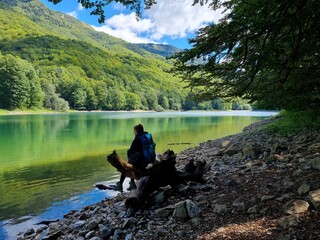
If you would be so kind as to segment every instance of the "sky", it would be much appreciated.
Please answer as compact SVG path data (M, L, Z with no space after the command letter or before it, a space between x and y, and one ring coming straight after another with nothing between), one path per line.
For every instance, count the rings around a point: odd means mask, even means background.
M150 9L143 12L142 18L137 22L135 13L127 9L122 4L113 3L105 8L106 20L103 24L98 24L98 16L90 16L90 9L85 9L75 0L63 0L60 4L54 5L46 0L41 1L51 9L66 13L94 27L97 31L101 31L129 42L136 43L159 43L172 45L182 49L186 48L190 48L189 39L194 37L197 30L213 22L216 23L222 16L221 11L214 11L206 6L199 6L201 5L192 6L193 0L158 0L156 4Z

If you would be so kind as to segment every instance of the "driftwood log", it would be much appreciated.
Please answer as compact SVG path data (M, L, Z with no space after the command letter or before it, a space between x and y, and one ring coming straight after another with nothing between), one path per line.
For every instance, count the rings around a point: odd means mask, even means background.
M133 178L137 180L137 189L131 192L128 199L126 201L126 207L133 212L143 208L150 195L156 190L162 187L169 185L174 188L180 184L188 181L203 182L202 177L206 170L206 162L200 162L194 163L192 160L186 164L185 171L178 171L175 166L176 162L176 156L172 150L168 150L160 156L161 161L154 164L152 168L142 172L137 169L132 165L124 161L115 151L107 158L108 162L120 172L128 177Z

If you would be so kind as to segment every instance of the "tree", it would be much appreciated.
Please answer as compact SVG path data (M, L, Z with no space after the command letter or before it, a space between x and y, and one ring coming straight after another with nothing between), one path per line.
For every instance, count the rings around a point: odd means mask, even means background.
M110 110L124 110L126 103L126 99L124 93L118 89L113 88L109 88L108 91L109 93L107 97L107 109Z
M158 99L157 95L154 90L150 88L147 92L146 90L145 96L147 100L148 105L148 109L151 110L157 110L158 106Z
M167 97L165 95L161 94L160 95L158 98L158 104L164 109L169 109L169 101Z
M141 105L141 101L140 97L136 94L128 92L125 93L126 102L125 109L128 110L132 110L139 109L139 108Z
M69 94L70 98L69 102L72 107L77 110L85 110L86 105L87 101L87 94L85 90L85 86L79 81L77 81L72 84L70 88L70 92Z
M4 56L0 55L0 108L8 109L12 110L17 108L24 109L36 107L42 107L43 97L44 96L40 86L39 79L32 65L26 61L21 59L21 58L10 55L6 55Z
M58 111L68 111L69 109L69 105L67 101L66 101L62 98L60 98L59 94L56 93L54 85L46 82L43 82L42 84L42 88L45 94L45 96L43 104L44 107L50 109Z
M97 0L99 1L93 0L78 0L79 3L84 7L88 9L93 9L91 13L91 15L96 15L100 16L99 20L99 23L103 23L105 20L105 13L103 8L113 2L115 2L120 3L129 8L136 11L137 17L141 17L141 11L142 7L140 6L144 5L146 9L151 7L152 5L156 3L156 0ZM55 4L62 2L64 0L47 0Z
M252 101L274 102L283 109L299 109L312 108L319 109L320 103L320 27L320 0L262 0L258 1L254 0L243 1L239 0L230 0L226 1L214 0L211 4L212 8L216 9L222 6L226 10L224 18L218 23L200 29L196 37L190 41L192 48L181 52L175 55L175 62L174 71L188 81L197 99L206 100L222 97L234 97L241 96Z

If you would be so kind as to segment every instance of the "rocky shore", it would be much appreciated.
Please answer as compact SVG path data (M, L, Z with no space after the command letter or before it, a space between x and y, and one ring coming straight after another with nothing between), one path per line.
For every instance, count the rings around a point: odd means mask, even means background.
M265 124L278 119L268 119L249 126L242 133L215 140L205 142L196 147L188 149L179 154L177 158L177 167L182 168L189 159L200 160L205 160L210 168L204 176L205 183L187 183L175 189L168 187L160 190L153 195L149 206L145 211L140 211L133 217L127 216L124 201L129 193L122 193L115 197L84 208L79 211L72 211L61 220L44 225L37 229L29 229L17 237L21 239L36 239L40 240L57 239L89 239L93 240L108 239L248 239L276 239L280 240L301 239L320 239L320 131L307 132L281 137L267 132L261 129Z

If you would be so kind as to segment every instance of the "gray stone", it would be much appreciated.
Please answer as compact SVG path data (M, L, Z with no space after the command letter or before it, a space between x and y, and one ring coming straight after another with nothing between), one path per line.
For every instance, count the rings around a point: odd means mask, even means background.
M184 219L188 217L188 213L185 205L186 205L185 201L182 201L175 204L175 209L173 213L173 216L177 218L181 218Z
M219 214L227 211L227 206L223 204L214 204L213 206L213 210L214 212Z
M234 155L238 153L240 149L239 148L236 144L232 144L226 149L225 153L230 156Z
M291 227L297 225L299 220L299 216L295 214L293 215L285 216L280 218L277 220L277 224L284 229L290 228Z
M262 208L259 212L261 214L265 215L270 211L270 207L264 207L266 208Z
M263 150L261 146L257 144L245 144L242 150L243 155L249 157L256 157L263 152Z
M133 240L133 234L132 233L128 233L130 234L126 235L125 240Z
M298 169L294 171L292 175L293 176L295 177L298 176L302 175L303 171L300 169Z
M85 237L84 236L90 231L86 230L81 230L83 231L79 231L79 236Z
M303 213L307 211L308 211L309 205L309 203L305 201L301 200L291 200L287 202L283 207L284 212L291 215L294 214L298 214Z
M157 209L156 208L155 212L159 217L164 218L168 217L168 216L172 215L172 214L174 210L174 206L168 206L168 207Z
M72 227L73 230L78 230L82 228L85 224L86 223L83 219L82 221L79 221L73 224Z
M187 211L189 217L191 218L195 218L199 217L201 211L199 207L193 202L193 201L189 200L184 201L186 202L185 204Z
M227 140L228 141L223 141L221 144L222 149L223 148L226 148L230 146L231 142Z
M112 233L114 232L112 227L110 226L108 226L108 227L101 224L99 226L99 233L101 237L101 238L106 239L107 239L114 234Z
M98 220L95 219L91 221L86 225L86 229L90 231L93 230L98 227L99 224Z
M274 239L275 240L290 240L293 238L289 235L283 235L281 234Z
M286 201L287 200L292 199L293 194L291 193L285 193L287 194L283 194L280 198L279 196L276 200L282 202Z
M226 181L224 185L227 186L235 186L239 183L234 179L230 179Z
M320 211L320 189L319 189L309 192L309 197L312 203L317 210Z
M190 187L189 186L180 185L180 186L176 188L178 189L176 189L179 194L183 196L187 196L190 191Z
M35 233L35 230L32 228L29 229L28 228L24 234L24 236L26 236L31 235Z
M123 231L120 229L116 229L118 230L115 230L113 237L114 240L117 240L121 238L121 235L123 235Z
M308 193L310 190L310 186L307 184L305 183L301 185L298 190L299 195L303 195Z
M252 206L254 207L250 207L247 211L248 214L257 214L258 212L257 206Z
M83 212L79 218L79 220L87 220L89 218L88 214L84 212L84 214Z
M95 231L89 231L85 236L86 239L89 239L95 236Z
M151 199L152 203L156 204L160 204L164 202L165 197L164 196L164 192L162 191L157 191L156 193L152 195Z
M277 198L276 197L272 195L265 195L261 197L261 202L262 202L270 200Z
M129 218L127 219L125 219L122 225L122 228L125 229L126 229L132 226L135 222L133 219Z
M42 240L46 239L49 234L50 230L50 228L45 229L40 235L39 234L38 240Z
M90 240L101 240L101 238L97 237L94 237L90 238ZM78 239L77 238L77 240L78 240Z
M232 204L232 206L236 207L242 210L246 209L245 208L245 206L244 202L241 202L240 199L236 199Z
M198 217L196 218L191 219L192 224L196 226L199 226L201 222L201 219Z
M310 159L310 164L313 169L320 170L320 157L317 157L315 158L311 160Z

